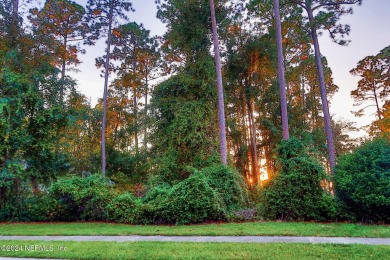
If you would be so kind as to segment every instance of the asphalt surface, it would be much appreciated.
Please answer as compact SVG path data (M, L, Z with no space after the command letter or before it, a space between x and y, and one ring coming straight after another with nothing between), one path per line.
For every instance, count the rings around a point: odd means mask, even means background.
M20 241L27 240L52 241L89 241L126 242L152 241L171 242L231 242L254 243L297 243L326 244L355 244L378 245L390 245L390 238L372 238L350 237L307 237L285 236L0 236L0 241L9 240L16 240Z

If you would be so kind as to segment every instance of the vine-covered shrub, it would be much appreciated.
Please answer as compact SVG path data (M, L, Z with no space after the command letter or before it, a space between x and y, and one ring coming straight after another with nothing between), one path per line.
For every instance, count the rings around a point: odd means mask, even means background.
M217 192L210 187L205 176L200 173L192 175L188 178L171 187L165 185L154 188L148 194L145 199L144 212L144 219L151 223L185 224L202 222L206 220L216 220L225 219L226 215L226 208L224 202Z
M335 182L336 194L339 199L347 211L354 220L366 222L390 222L390 148L389 141L385 139L378 139L367 142L350 154L344 155L339 158L335 173Z
M142 204L140 200L135 197L130 193L125 193L116 196L106 207L107 213L107 220L122 223L136 223L140 221Z
M56 211L58 207L58 202L51 197L47 193L43 193L39 195L32 195L26 198L24 202L24 206L20 215L19 218L20 221L53 221L56 215Z
M55 220L70 221L78 220L93 221L106 220L106 215L105 208L111 199L112 197L109 187L105 179L97 175L91 175L91 176L84 178L76 176L62 178L55 182L50 189L50 196L57 201L58 205Z
M204 168L199 172L203 173L206 177L207 181L211 188L215 190L223 200L229 212L235 210L243 208L248 201L248 195L247 191L246 184L241 175L237 173L234 169L220 164L215 164L209 167Z
M169 223L184 224L201 222L207 220L215 220L224 219L226 211L224 202L217 192L210 187L205 176L202 174L197 174L191 176L187 179L173 186L163 203L164 207L162 211L163 218Z
M326 192L321 186L321 182L327 178L322 166L316 161L308 156L305 150L304 144L296 138L291 138L290 140L282 142L278 149L278 158L279 172L268 188L264 191L264 204L260 206L260 211L266 218L290 220L328 220L333 218L337 215L336 204L332 196Z

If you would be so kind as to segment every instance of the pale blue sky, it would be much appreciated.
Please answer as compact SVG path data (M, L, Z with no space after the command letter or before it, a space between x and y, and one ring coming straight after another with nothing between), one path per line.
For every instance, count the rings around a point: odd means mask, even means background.
M342 22L350 25L352 29L349 39L352 41L348 47L339 46L331 41L326 33L320 38L321 52L327 57L329 64L333 71L334 80L340 89L331 102L331 113L337 118L343 118L352 121L356 121L358 127L369 124L375 118L372 114L376 111L367 111L367 116L360 118L356 118L349 111L354 110L353 101L349 94L357 85L358 78L351 75L349 71L356 66L357 62L368 55L375 55L382 49L390 44L390 0L363 0L363 5L354 7L354 14L343 18ZM102 97L103 89L103 79L99 77L99 72L95 66L95 58L103 54L105 45L101 42L95 46L87 48L87 54L82 56L83 64L79 65L80 72L73 76L77 79L79 83L81 92L91 99L94 105L97 99ZM163 34L165 27L156 17L156 11L155 0L134 0L133 3L136 12L129 15L130 20L143 23L145 28L151 31L151 35L159 35ZM78 3L84 4L87 0L79 0Z

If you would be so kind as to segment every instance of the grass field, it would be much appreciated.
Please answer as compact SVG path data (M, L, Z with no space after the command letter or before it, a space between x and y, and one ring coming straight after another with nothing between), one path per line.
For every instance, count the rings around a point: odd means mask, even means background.
M244 235L275 236L315 236L338 237L371 237L386 238L390 237L390 225L366 225L343 223L320 223L298 222L248 222L244 223L210 224L200 225L176 226L138 226L118 224L102 223L12 223L14 224L4 223L0 224L0 235L80 235L184 235L189 236L194 235L206 235L210 236L227 235L239 236Z
M390 259L390 247L382 246L352 245L333 245L323 244L319 245L303 244L285 244L277 243L267 244L245 243L183 243L161 242L127 242L123 243L113 242L68 242L16 241L0 241L0 248L7 249L12 247L22 249L20 252L0 250L0 256L17 257L54 258L81 259L328 259L378 259L383 260ZM29 251L33 248L37 251ZM62 250L58 248L62 246Z

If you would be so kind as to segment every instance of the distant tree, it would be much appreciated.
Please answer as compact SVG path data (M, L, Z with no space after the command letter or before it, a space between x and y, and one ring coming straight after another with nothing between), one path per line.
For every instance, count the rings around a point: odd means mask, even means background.
M143 97L145 101L144 116L146 113L150 81L154 79L153 72L155 72L158 65L158 60L157 43L156 38L150 36L150 31L146 30L143 26L133 22L119 26L114 31L112 41L113 48L111 55L111 60L116 61L110 64L111 69L117 73L118 78L113 86L117 88L117 92L120 88L125 95L129 94L132 95L132 104L134 121L131 125L134 129L135 149L137 154L139 149L139 108L140 104L139 100ZM104 66L104 57L97 59L97 66ZM144 138L146 137L146 128Z
M365 109L372 106L376 107L378 120L382 120L382 114L380 106L380 100L385 101L390 95L390 46L388 46L375 56L368 56L358 62L357 67L351 70L351 74L362 77L361 78L358 83L357 89L352 91L351 94L355 101L355 106L359 106L366 101L374 101L376 104L366 106L355 113L358 116L362 116Z
M89 43L100 38L101 33L107 33L105 68L105 76L103 100L102 136L101 144L102 148L102 174L105 178L106 166L106 146L105 142L106 140L105 136L106 128L107 100L108 86L111 45L111 40L114 26L118 23L118 19L128 20L127 12L134 11L132 8L132 4L130 0L88 0L87 5L88 20L92 30L92 34L89 38Z
M369 132L370 136L375 136L373 137L380 136L384 136L390 139L390 100L386 101L381 112L383 116L383 118L377 120L372 123L369 129Z
M61 69L61 78L64 79L66 72L66 67L70 65L75 65L79 64L78 53L83 53L84 51L79 44L75 44L73 43L83 41L88 29L87 25L84 21L85 9L81 6L72 1L64 0L47 0L41 10L34 8L30 11L30 20L35 27L38 33L51 36L59 43L54 46L54 55L58 57L58 62ZM64 91L62 88L60 94L62 101L64 98ZM54 45L55 42L51 43Z
M351 14L353 9L345 7L357 4L361 4L362 0L290 0L291 2L296 4L305 10L307 14L309 29L313 42L320 86L321 97L323 109L325 128L327 142L329 161L331 173L333 175L336 159L333 134L332 129L331 119L329 111L327 96L327 90L325 81L323 65L321 59L321 54L318 39L318 30L328 30L333 41L341 45L345 45L349 42L343 38L349 34L350 28L348 25L343 25L338 23L342 15Z

